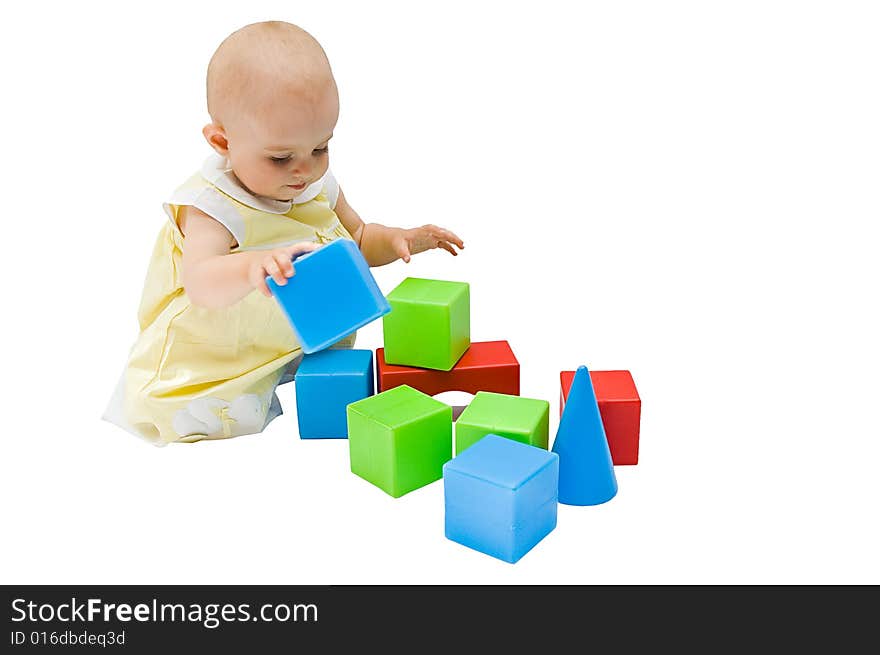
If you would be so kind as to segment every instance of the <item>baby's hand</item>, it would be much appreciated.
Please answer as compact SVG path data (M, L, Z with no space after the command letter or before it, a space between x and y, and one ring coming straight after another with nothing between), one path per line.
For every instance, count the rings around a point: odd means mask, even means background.
M461 239L451 231L430 224L416 228L400 230L398 234L393 237L392 244L394 251L408 264L412 255L420 253L430 249L441 248L457 257L457 253L453 246L463 249L464 245Z
M270 276L280 286L286 285L287 279L292 277L295 273L292 260L298 255L313 251L319 248L320 244L309 242L302 242L293 245L254 254L255 256L249 268L248 277L249 282L265 296L271 298L272 294L266 282L266 277Z

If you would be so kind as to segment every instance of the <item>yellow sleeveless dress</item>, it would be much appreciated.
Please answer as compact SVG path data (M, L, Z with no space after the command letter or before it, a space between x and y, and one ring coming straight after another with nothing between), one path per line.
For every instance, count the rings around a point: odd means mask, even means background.
M351 236L333 212L339 189L330 171L291 201L285 202L254 196L241 186L223 158L215 154L163 204L169 220L159 233L149 264L138 313L139 333L129 355L122 376L102 418L160 447L169 443L225 438L257 433L282 412L275 390L279 384L291 380L302 351L276 300L254 291L232 306L221 309L208 309L192 305L180 281L183 236L176 222L181 206L194 206L221 222L234 236L238 244L231 252L273 248L304 241L324 243ZM353 347L355 333L333 347Z

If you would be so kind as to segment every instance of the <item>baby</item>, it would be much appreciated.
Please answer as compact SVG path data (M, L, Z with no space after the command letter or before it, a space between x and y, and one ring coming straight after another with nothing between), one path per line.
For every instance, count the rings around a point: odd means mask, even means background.
M384 265L438 247L454 255L465 245L453 232L431 225L408 229L364 222L348 202L330 170L328 148L340 112L337 89L325 51L310 34L290 23L271 21L246 25L223 40L211 59L207 71L207 103L211 121L202 132L214 152L197 172L173 193L163 205L169 219L159 235L150 260L138 314L140 330L115 393L103 417L156 445L232 437L259 432L281 412L275 389L291 379L302 354L291 328L265 282L268 275L282 286L295 273L292 258L336 239L354 239L370 266ZM332 347L353 347L355 334ZM327 293L333 293L334 280L327 280Z

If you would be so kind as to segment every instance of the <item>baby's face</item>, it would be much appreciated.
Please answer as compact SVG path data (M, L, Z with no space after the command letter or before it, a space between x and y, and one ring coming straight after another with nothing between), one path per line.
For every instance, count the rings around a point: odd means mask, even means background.
M242 184L254 194L282 201L295 199L310 184L325 175L329 164L328 145L338 118L339 105L335 86L319 92L267 94L266 100L250 111L243 110L225 125L228 144L227 158L234 172Z

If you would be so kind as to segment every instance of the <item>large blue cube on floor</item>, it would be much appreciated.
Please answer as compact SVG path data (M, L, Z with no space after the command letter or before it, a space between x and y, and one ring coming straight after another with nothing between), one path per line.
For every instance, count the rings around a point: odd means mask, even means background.
M312 354L304 355L294 378L298 422L300 437L306 439L347 438L347 405L374 395L373 350L328 349Z
M284 285L278 285L270 276L265 280L289 321L305 354L312 353L325 349L391 310L390 304L380 290L362 253L352 240L341 238L296 258L294 262L294 276Z
M445 464L443 470L445 506L445 534L448 539L510 563L515 563L556 527L557 519L559 467L559 455L544 449L493 434L488 434Z

